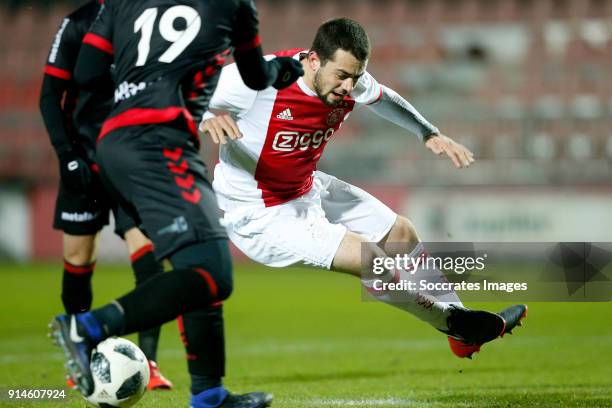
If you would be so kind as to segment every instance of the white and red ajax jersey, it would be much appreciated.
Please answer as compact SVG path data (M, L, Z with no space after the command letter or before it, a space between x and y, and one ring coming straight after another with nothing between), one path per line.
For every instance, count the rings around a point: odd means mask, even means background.
M243 82L234 63L223 68L217 88L208 108L232 112L244 137L220 146L220 160L215 169L213 183L222 209L227 210L241 204L254 204L268 207L284 203L307 193L312 187L314 171L326 145L356 107L378 101L382 93L381 87L367 71L358 81L352 93L336 106L328 107L317 97L315 92L306 86L302 78L287 88L280 90L270 87L262 91L251 90ZM303 50L294 49L275 54L275 56L292 56L298 60ZM208 112L203 119L210 117Z

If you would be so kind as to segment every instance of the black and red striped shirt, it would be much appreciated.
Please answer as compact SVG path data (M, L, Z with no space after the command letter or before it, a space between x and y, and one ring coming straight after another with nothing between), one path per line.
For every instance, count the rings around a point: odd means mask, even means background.
M133 125L169 122L180 119L194 135L198 135L193 117L199 117L204 111L214 91L225 58L233 47L238 51L253 49L259 46L257 13L251 0L106 0L95 22L82 42L112 57L105 62L115 64L115 80L114 107L101 132L100 138L118 127ZM86 65L91 58L79 60L77 71L92 71Z

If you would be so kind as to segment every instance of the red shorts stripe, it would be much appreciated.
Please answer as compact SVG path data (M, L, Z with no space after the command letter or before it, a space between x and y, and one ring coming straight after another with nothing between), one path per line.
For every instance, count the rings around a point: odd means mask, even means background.
M208 272L203 269L199 268L194 268L194 270L200 274L206 281L208 284L210 291L211 295L213 299L217 297L218 291L217 285L212 277Z
M72 77L71 73L69 71L55 67L47 65L46 65L44 69L44 73L58 78L66 80L70 80Z
M92 273L95 267L96 262L90 263L92 264L80 266L74 265L64 260L64 268L68 273L75 274L83 274Z
M153 252L153 245L151 244L147 244L142 247L130 255L130 259L132 263L133 263L139 259L143 256L149 253Z
M259 35L257 34L253 39L245 43L241 44L235 46L235 51L239 52L246 51L253 49L261 45L261 39Z
M88 44L101 50L102 51L112 55L114 54L114 50L111 42L103 37L92 33L87 33L83 39L83 44Z

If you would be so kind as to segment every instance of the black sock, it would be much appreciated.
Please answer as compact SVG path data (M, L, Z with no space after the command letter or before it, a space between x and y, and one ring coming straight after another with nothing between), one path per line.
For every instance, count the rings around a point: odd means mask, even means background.
M163 267L161 263L156 260L153 251L153 246L149 244L140 249L130 256L132 266L135 276L136 286L140 285L156 275L163 273ZM158 326L147 330L140 331L138 335L139 342L139 346L144 353L148 360L157 361L157 351L161 329L162 327Z
M214 282L208 273L191 269L180 269L158 275L137 287L131 292L116 301L123 307L125 324L122 335L153 328L173 319L180 315L197 309L206 307L216 300L217 288Z
M62 290L61 297L66 313L71 314L77 313L89 310L91 307L93 296L91 285L91 279L95 266L95 262L88 265L78 266L70 263L64 259L64 267L62 283Z
M147 330L140 331L138 334L138 338L139 346L149 361L157 361L157 352L160 334L161 332L161 328L162 327L158 326Z
M224 375L225 361L224 332L222 306L220 305L210 307L185 314L177 319L181 336L187 353L188 367L191 378L191 394L197 394L207 389L221 385L221 379Z
M205 390L213 388L222 386L221 378L217 376L211 376L203 375L191 374L191 386L190 390L191 394L196 395Z

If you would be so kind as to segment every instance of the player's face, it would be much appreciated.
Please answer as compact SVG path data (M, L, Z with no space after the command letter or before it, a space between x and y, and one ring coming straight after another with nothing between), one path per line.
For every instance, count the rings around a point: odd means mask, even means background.
M319 98L328 106L335 106L351 93L360 76L365 72L367 61L360 61L349 52L339 49L335 53L333 58L322 64L316 72L313 79L313 84L314 90Z

